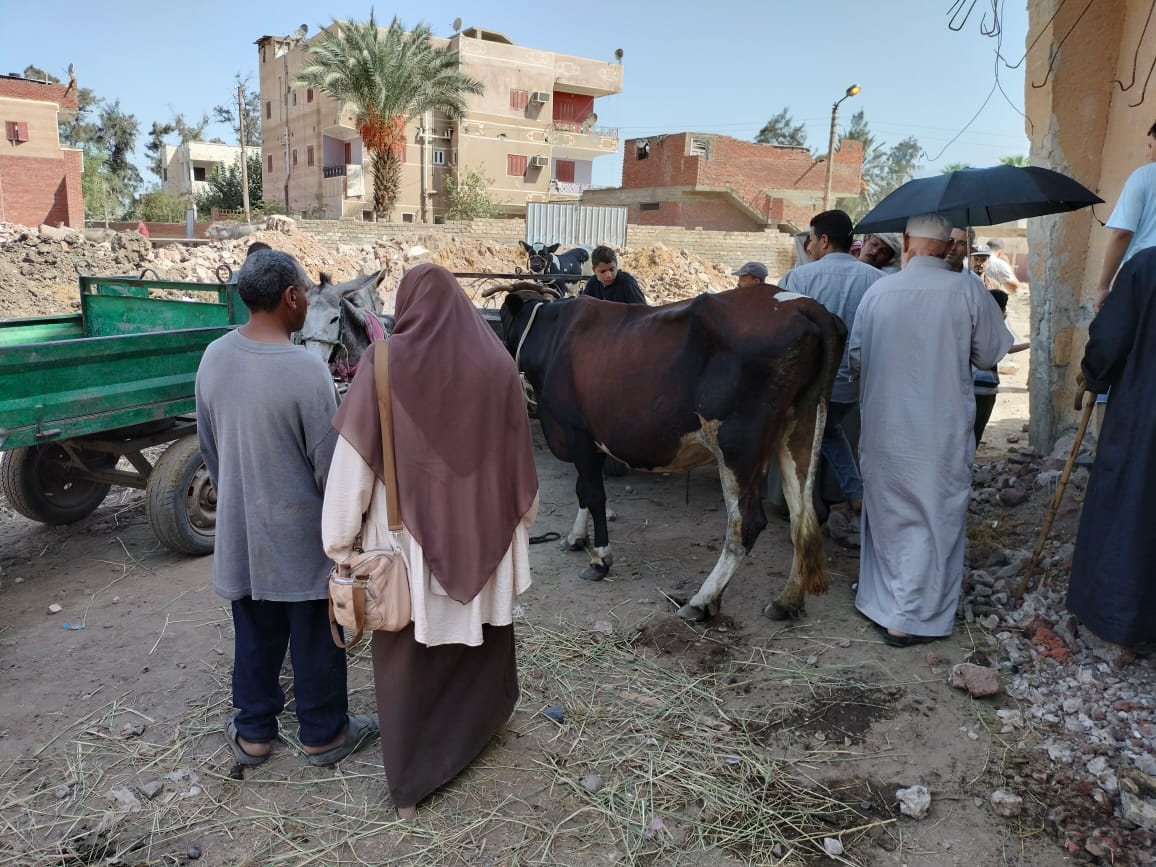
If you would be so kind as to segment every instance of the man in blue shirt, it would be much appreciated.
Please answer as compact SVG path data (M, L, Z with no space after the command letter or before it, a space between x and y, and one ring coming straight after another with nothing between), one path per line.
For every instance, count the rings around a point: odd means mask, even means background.
M808 251L814 261L793 269L781 281L782 288L813 298L831 312L843 319L849 334L854 324L855 314L864 293L883 275L880 270L854 258L850 253L853 225L849 216L841 210L829 210L816 215L810 222ZM856 513L861 505L863 487L853 451L842 422L858 403L859 384L851 376L848 355L845 350L834 384L822 445L822 453L836 474L843 493Z
M1121 265L1142 249L1156 245L1156 123L1149 128L1147 146L1150 163L1132 172L1126 181L1113 211L1105 225L1111 232L1093 305L1094 312L1098 313L1111 288L1113 280Z

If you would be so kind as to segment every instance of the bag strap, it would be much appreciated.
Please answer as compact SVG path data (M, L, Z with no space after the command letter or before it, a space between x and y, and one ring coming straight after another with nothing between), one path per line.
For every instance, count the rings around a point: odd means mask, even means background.
M331 595L329 601L329 614L332 639L337 646L343 649L350 649L360 642L365 632L364 626L365 620L365 589L361 581L355 581L351 588L351 598L354 614L355 633L347 642L343 641L344 630L337 620Z
M393 429L391 392L388 369L389 346L388 341L378 341L376 345L374 370L379 408L383 459L383 468L385 479L387 511L389 519L389 530L396 532L402 530L402 519L397 484Z

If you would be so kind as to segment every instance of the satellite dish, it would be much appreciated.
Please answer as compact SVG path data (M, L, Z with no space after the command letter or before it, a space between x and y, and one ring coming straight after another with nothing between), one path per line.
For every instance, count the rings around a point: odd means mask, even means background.
M291 39L296 40L300 40L304 38L308 31L308 24L303 24L292 34Z
M618 62L622 61L624 54L623 48L619 48L614 51L614 56Z
M452 24L453 31L456 33L460 32L462 24L462 20L460 17L456 17Z
M69 63L67 70L69 76L73 76L75 74L74 69L74 65L73 63Z

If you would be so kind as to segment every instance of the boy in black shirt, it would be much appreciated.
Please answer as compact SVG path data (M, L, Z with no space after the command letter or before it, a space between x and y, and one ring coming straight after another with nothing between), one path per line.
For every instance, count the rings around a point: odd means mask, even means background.
M624 303L647 304L646 300L637 282L629 273L619 270L617 257L614 251L606 246L598 246L592 251L591 260L594 274L588 281L581 294L604 300Z

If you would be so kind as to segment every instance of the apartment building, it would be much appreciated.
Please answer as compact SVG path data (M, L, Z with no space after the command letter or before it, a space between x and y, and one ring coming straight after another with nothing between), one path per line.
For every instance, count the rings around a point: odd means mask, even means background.
M191 141L176 145L165 145L163 153L162 188L164 192L177 195L199 194L208 191L208 182L216 171L233 166L241 158L242 150L241 146L212 142ZM249 146L246 150L249 156L262 153L260 147Z
M0 115L5 135L0 144L0 220L31 226L46 224L83 228L84 222L84 205L81 184L83 157L81 150L60 146L59 125L61 114L77 112L77 86L74 78L68 85L27 79L15 74L0 77Z
M759 144L717 134L680 132L627 140L624 147L622 181L620 188L592 190L583 195L583 204L626 206L631 224L678 226L693 229L732 231L763 231L767 226L805 227L814 214L824 209L826 161L814 159L806 148ZM856 140L843 140L833 159L832 197L857 196L861 192L862 144Z
M463 116L454 121L435 111L409 123L398 203L392 218L405 222L443 222L446 213L445 177L458 170L481 170L493 181L491 193L513 215L524 213L527 201L575 201L591 184L593 159L617 153L618 131L598 124L596 99L622 92L622 62L596 60L517 46L501 33L474 27L433 42L457 52L461 71L485 84L483 95L470 95ZM318 90L288 87L305 61L305 41L298 38L265 36L258 40L262 125L264 199L285 204L289 210L324 218L373 219L371 164L351 116Z

